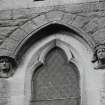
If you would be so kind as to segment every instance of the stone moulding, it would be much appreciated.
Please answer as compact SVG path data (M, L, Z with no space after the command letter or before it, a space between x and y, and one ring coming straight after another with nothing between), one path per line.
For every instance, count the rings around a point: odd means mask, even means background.
M82 28L77 25L73 24L75 23L75 19L73 18L72 22L69 22L68 18L70 18L71 18L72 13L71 15L67 15L69 14L68 13L64 13L66 12L55 10L57 11L52 11L45 13L33 18L18 28L5 40L4 41L0 47L0 56L7 56L17 60L18 59L20 59L18 55L21 54L21 53L25 46L27 46L26 43L31 41L28 40L31 39L34 35L34 39L36 35L36 40L37 38L37 33L45 28L46 28L45 32L46 31L50 31L51 30L47 30L47 27L51 27L52 25L56 27L56 26L59 27L64 27L68 30L70 31L71 30L77 33L75 37L79 40L83 39L91 48L92 49L94 48L95 44L95 42L93 38L85 32ZM40 36L39 34L39 38L38 40L40 40ZM73 17L75 17L74 14ZM66 18L67 16L69 17L67 18Z

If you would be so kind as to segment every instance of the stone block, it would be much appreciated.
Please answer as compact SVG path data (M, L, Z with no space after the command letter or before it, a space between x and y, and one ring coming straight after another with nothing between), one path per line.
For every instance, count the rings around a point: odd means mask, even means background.
M0 46L4 41L3 40L5 39L0 39Z
M11 34L9 38L19 41L23 40L23 39L27 34L25 31L19 28L20 29L18 29Z
M32 21L28 21L28 22L21 26L20 28L22 29L28 34L35 30L37 28L37 24L36 26Z
M11 34L17 27L13 26L15 27L0 27L0 37L1 37L4 38L2 37L6 38L10 36Z
M15 26L19 26L23 24L23 23L27 21L27 19L18 19L16 20L3 20L5 21L1 20L0 21L0 27L4 27Z
M0 56L11 56L12 58L12 51L6 49L2 49L1 47L0 52Z
M78 13L82 12L82 8L79 7L81 7L80 4L73 4L71 5L65 5L65 11L67 12L74 13Z
M77 16L73 22L72 21L72 25L80 28L84 27L86 23L87 24L89 22L89 18L85 16Z
M98 6L99 2L91 2L93 3L89 3L87 4L89 5L88 12L95 12L99 11L99 7Z
M97 4L100 11L105 10L105 2L101 2Z
M68 13L65 13L63 17L62 22L70 24L72 23L76 16L76 15Z
M78 3L70 4L65 6L65 9L67 12L76 13L74 14L79 13L83 13L94 12L99 11L99 4L98 6L99 2L88 2L86 3Z
M96 13L101 17L104 17L105 15L105 11L100 11Z
M9 103L7 98L3 98L5 99L0 99L0 105L10 105L7 103Z
M4 79L1 78L0 81L0 100L3 99L5 99L9 97L9 86L8 82ZM0 103L0 105L1 105L1 104Z
M96 31L98 30L98 18L93 18L90 22L83 27L83 31L84 30L88 33L92 34Z
M97 43L105 43L105 28L104 28L102 29L101 29L97 31L92 35L94 39L95 39Z
M0 47L0 49L5 49L10 51L14 51L19 44L20 41L12 40L14 39L7 38Z
M100 93L101 97L100 102L101 100L101 105L105 105L105 89L101 89Z
M32 14L36 14L45 13L54 9L54 6L45 6L42 8L43 7L38 7L30 8L30 10Z
M17 9L13 10L13 19L16 19L23 18L21 19L30 18L33 16L31 15L37 16L37 14L33 13L32 9Z
M50 21L60 21L62 18L64 13L60 11L50 11L52 12L48 12L46 15L46 16L49 22Z
M49 22L47 20L45 16L46 15L41 15L37 17L32 20L34 24L36 24L38 27L43 25Z
M98 20L98 27L101 28L105 27L105 17L100 17Z
M0 13L0 19L3 19L1 20L6 19L11 19L12 18L11 11L9 10L1 10Z

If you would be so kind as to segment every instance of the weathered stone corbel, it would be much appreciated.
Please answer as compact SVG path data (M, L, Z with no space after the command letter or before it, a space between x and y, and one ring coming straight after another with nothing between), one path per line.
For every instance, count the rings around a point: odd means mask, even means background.
M0 59L0 78L7 78L13 75L15 71L16 65L16 63L14 59L10 57L5 56L1 56Z
M105 44L101 44L97 45L94 49L94 54L92 62L96 64L95 70L96 69L105 69Z

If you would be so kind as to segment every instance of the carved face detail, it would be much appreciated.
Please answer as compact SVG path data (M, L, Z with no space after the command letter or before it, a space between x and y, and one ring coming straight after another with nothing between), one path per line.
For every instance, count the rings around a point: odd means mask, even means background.
M0 59L0 77L8 77L11 73L11 65L9 61L7 60L9 59L7 59L3 58L5 59Z
M105 58L105 48L101 48L103 49L98 49L97 51L97 55L98 59L102 59Z
M6 71L4 70L9 69L10 69L10 65L8 61L4 59L5 60L0 60L0 70Z

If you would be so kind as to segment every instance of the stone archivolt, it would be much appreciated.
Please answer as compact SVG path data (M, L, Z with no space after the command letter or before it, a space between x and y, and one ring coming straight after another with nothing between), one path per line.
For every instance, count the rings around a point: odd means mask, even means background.
M52 7L54 6L40 8L24 9L8 10L4 10L1 12L0 19L0 56L8 56L14 59L15 59L17 53L20 48L25 41L34 34L45 27L52 24L60 24L70 28L71 29L78 33L83 38L88 42L94 52L94 48L98 42L99 45L102 41L104 44L105 38L104 31L105 21L104 16L105 18L104 8L102 8L105 3L101 2L95 2L93 3L74 4L71 8L67 5L63 6L58 6ZM90 5L94 5L93 8L85 8L90 6L92 6ZM72 8L76 7L75 8L75 9ZM82 7L82 9L79 8ZM78 6L78 10L77 8ZM5 20L4 18L5 16Z

